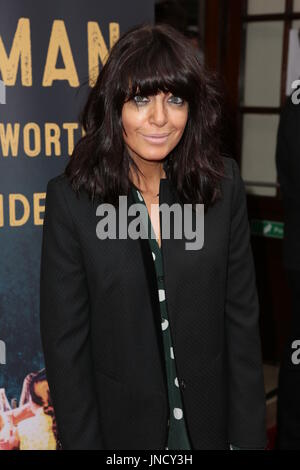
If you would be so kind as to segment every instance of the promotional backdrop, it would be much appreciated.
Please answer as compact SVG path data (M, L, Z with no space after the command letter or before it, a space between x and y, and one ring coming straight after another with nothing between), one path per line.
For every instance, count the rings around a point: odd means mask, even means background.
M0 81L1 90L0 111L0 450L21 449L57 449L57 439L55 422L44 365L39 329L39 283L42 231L46 185L49 180L63 171L70 157L75 143L82 134L78 122L78 115L87 96L89 89L102 66L109 51L120 35L134 25L154 20L154 0L84 0L53 0L49 2L38 2L34 0L0 0Z

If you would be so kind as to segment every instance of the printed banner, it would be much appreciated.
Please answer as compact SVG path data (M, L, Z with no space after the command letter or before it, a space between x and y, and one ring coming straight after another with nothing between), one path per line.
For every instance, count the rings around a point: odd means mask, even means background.
M49 2L38 2L34 0L0 0L0 252L1 256L0 271L0 450L24 449L58 449L55 419L45 371L39 329L39 281L42 231L46 185L49 180L63 171L82 132L78 124L78 116L94 80L104 63L111 48L123 32L137 24L154 20L154 0L111 0L107 2L99 0L53 0Z

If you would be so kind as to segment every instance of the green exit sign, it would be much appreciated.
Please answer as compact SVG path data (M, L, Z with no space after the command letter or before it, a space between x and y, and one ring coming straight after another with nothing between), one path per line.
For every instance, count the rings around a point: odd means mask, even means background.
M250 227L252 236L253 235L274 238L282 239L284 235L284 224L281 222L266 220L252 219L250 222Z

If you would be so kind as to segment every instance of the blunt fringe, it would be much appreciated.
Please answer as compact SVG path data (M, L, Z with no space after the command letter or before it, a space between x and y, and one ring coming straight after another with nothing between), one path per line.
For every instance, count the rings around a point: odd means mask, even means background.
M164 159L164 167L167 176L182 202L194 204L199 203L205 204L205 210L221 197L220 183L224 173L224 162L220 152L221 142L221 119L222 115L221 94L217 77L202 64L195 49L183 34L169 25L144 23L132 28L122 35L112 48L105 64L99 74L95 84L89 92L88 98L79 117L79 122L86 133L76 144L72 155L65 169L65 173L77 194L83 187L93 201L97 195L102 201L117 205L119 195L128 195L130 187L129 169L138 170L128 152L123 139L123 131L121 115L123 104L134 97L137 93L142 96L153 96L160 92L169 92L187 101L189 106L189 114L184 132L178 144Z

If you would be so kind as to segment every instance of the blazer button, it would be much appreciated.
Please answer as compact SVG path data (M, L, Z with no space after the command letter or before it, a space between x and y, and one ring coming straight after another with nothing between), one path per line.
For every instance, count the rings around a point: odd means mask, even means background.
M186 384L184 380L185 379L180 379L180 386L181 390L182 390L186 389Z
M162 282L164 278L164 276L159 276L157 277L158 281Z

